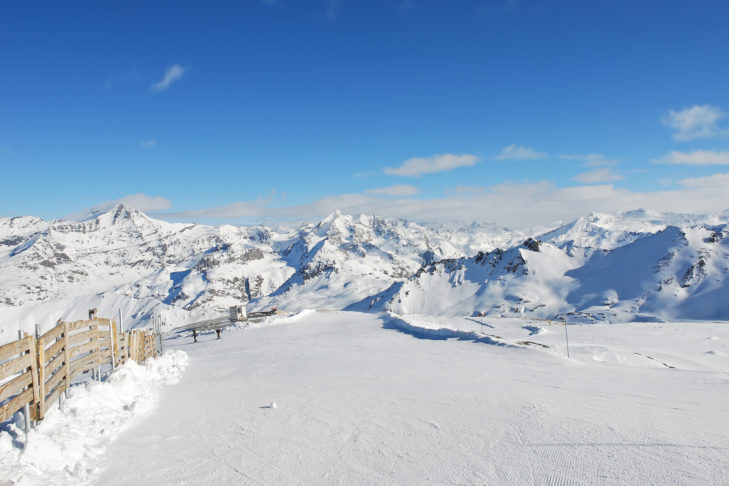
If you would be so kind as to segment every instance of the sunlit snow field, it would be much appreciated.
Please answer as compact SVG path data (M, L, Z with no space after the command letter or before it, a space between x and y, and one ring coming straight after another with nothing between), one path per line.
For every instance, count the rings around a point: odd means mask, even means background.
M179 384L165 388L157 409L110 446L98 484L671 484L729 484L729 326L726 322L569 325L570 359L567 354L563 324L515 319L447 318L311 311L224 332L222 341L205 334L194 344L189 336L167 339L167 347L186 351L190 362Z

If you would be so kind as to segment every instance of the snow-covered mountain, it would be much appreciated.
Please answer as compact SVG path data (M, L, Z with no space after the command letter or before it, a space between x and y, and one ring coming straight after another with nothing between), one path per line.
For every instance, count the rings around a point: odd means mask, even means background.
M638 231L639 227L607 228L593 223L610 218L594 215L540 236L545 240L529 238L520 245L507 249L480 253L473 257L441 261L425 266L404 283L397 283L370 301L368 308L388 310L399 313L482 315L527 315L543 318L614 321L669 319L729 319L729 225L696 224L694 218L684 217L685 226L646 225L647 232Z
M229 306L248 302L251 309L274 307L295 311L303 308L377 310L426 314L528 314L540 317L578 316L586 319L729 318L726 300L729 246L726 213L713 217L633 211L615 215L592 214L547 232L518 232L490 225L428 225L364 215L356 217L335 212L320 222L286 230L264 227L209 226L159 221L121 205L81 221L45 221L34 217L0 218L0 332L14 333L19 324L28 330L35 322L50 326L58 317L77 318L87 309L96 306L103 315L115 315L119 308L133 325L148 320L154 308L177 322L224 311Z
M404 281L423 265L445 258L465 257L476 248L505 246L521 238L522 234L491 226L472 225L465 228L421 225L403 220L363 216L356 218L336 212L316 224L307 224L290 231L263 227L209 226L166 222L150 218L140 212L120 205L107 212L94 215L82 221L45 221L32 217L0 218L0 265L3 277L0 281L0 328L17 328L17 320L28 329L38 320L53 322L59 317L72 317L91 307L98 307L101 314L112 315L122 308L125 317L135 323L147 320L155 307L179 320L223 311L229 306L251 301L251 307L277 306L294 309L309 307L341 308L387 288L395 281Z

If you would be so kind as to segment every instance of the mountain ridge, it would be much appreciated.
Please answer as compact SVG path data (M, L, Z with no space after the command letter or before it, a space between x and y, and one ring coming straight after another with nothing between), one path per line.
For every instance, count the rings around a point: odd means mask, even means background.
M45 221L36 217L0 218L0 266L3 270L0 307L8 317L0 321L0 327L9 329L25 310L46 306L57 313L62 301L70 310L63 313L79 312L77 302L125 307L133 324L144 324L153 308L184 320L200 313L222 312L229 306L247 302L254 309L274 306L294 311L309 307L394 312L525 315L543 318L571 317L576 319L618 321L640 318L729 318L729 310L718 297L726 287L729 259L726 212L716 215L664 214L643 210L614 214L593 213L548 231L513 231L491 225L428 225L370 215L351 216L335 211L320 221L288 229L275 229L264 226L212 226L156 220L137 210L120 205L80 221Z

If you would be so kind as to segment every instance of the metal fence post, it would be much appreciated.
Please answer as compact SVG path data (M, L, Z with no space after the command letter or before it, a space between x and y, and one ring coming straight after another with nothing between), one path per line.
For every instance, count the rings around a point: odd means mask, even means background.
M30 408L28 403L26 403L23 408L24 420L24 431L25 435L24 450L28 444L28 433L29 435L31 425L30 420ZM19 329L18 336L19 340L23 338L23 334L22 329Z

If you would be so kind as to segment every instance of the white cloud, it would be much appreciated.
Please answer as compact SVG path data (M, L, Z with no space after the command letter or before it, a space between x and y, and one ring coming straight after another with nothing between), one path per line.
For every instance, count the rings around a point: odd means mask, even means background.
M512 144L505 147L498 156L493 157L499 160L529 160L543 158L547 156L547 154L543 152L539 152L532 148L528 147Z
M387 187L372 189L366 191L367 194L376 195L380 195L398 197L416 195L419 191L415 186L409 185L394 185Z
M587 184L602 183L618 181L624 179L624 177L616 173L609 168L603 167L605 168L598 168L594 170L576 175L573 179L579 182Z
M105 212L120 204L146 213L151 212L162 211L170 208L173 204L167 199L160 196L151 196L141 193L128 195L121 198L97 204L87 209L65 217L68 219L83 219L96 212Z
M154 138L149 140L143 141L139 143L139 146L143 148L153 148L157 146L157 142Z
M509 183L483 187L483 193L477 193L473 187L470 194L459 194L430 199L401 198L395 199L382 198L369 194L346 194L334 195L305 204L286 207L270 207L266 201L241 202L219 208L182 212L164 215L173 219L189 220L194 218L227 219L247 219L249 223L271 220L313 221L339 209L348 214L374 214L390 217L401 217L421 222L487 221L515 228L524 228L571 220L594 211L611 213L639 208L672 212L707 213L723 211L729 206L729 173L679 181L678 189L647 192L633 192L624 188L616 188L609 184L557 188L553 183L546 181L519 184Z
M166 69L164 74L163 79L156 83L152 84L152 90L156 92L160 92L168 89L171 84L176 81L182 78L187 69L178 64L175 64Z
M423 158L411 158L402 163L402 165L396 168L388 167L384 169L384 174L404 176L418 177L424 174L441 172L451 170L459 167L472 166L481 161L477 156L469 154L458 155L452 154L438 154L431 157Z
M713 175L695 178L689 178L678 181L680 185L686 188L695 189L713 189L718 187L729 188L729 173L719 173Z
M618 161L614 159L608 159L603 154L593 153L588 154L560 155L560 159L567 160L574 160L582 162L588 167L608 167L616 165Z
M662 118L661 122L674 130L673 139L681 141L688 141L700 138L711 138L717 136L724 136L729 135L729 129L719 127L717 122L725 116L723 112L718 108L707 104L708 105L697 105L678 111L671 110Z
M662 157L651 161L655 163L675 165L706 166L709 165L729 165L729 151L720 151L696 150L691 152L672 151Z

